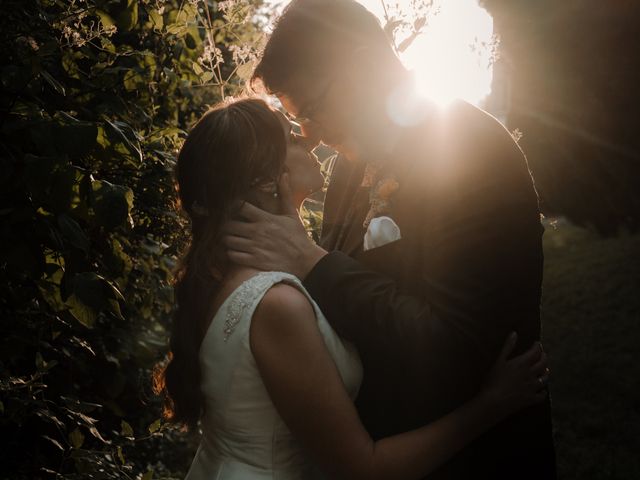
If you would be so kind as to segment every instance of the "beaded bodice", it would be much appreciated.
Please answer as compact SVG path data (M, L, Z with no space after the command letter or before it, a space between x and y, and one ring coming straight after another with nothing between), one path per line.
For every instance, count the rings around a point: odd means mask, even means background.
M244 312L253 302L255 296L252 292L266 292L268 288L273 285L273 272L265 272L256 275L243 283L228 297L229 303L226 309L223 333L225 342L226 342L238 323L242 318Z

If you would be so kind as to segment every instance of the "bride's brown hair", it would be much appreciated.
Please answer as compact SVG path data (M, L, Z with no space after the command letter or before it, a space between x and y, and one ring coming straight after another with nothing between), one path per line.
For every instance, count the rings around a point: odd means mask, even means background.
M235 212L239 200L245 200L255 182L274 182L282 170L286 156L286 143L282 125L277 115L264 101L257 99L245 99L213 106L193 127L179 153L175 173L180 206L190 221L190 241L177 269L174 288L177 307L174 314L170 340L169 362L163 367L158 367L154 373L154 391L164 397L164 417L169 421L189 427L196 427L204 402L200 390L201 377L199 361L199 349L212 314L211 305L228 268L225 249L221 244L221 227Z

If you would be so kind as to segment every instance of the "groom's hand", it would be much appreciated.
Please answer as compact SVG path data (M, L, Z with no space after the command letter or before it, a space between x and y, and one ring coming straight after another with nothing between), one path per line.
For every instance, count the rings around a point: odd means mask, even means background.
M240 211L241 220L233 220L226 223L223 229L223 242L227 249L228 257L233 263L266 271L282 271L290 273L303 280L315 265L327 252L315 244L306 232L293 202L287 174L283 174L279 186L282 215L274 215L245 202Z

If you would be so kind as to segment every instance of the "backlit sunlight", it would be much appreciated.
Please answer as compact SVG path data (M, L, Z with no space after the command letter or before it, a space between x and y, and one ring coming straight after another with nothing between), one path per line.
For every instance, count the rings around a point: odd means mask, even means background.
M493 73L491 64L493 33L493 20L489 13L478 5L477 0L441 0L436 2L437 13L429 17L429 21L423 32L400 57L408 68L415 72L419 92L443 106L456 98L462 98L478 106L490 92ZM379 17L384 25L384 11L380 0L358 0ZM401 10L410 13L411 0L396 0L385 2L389 4L399 4Z

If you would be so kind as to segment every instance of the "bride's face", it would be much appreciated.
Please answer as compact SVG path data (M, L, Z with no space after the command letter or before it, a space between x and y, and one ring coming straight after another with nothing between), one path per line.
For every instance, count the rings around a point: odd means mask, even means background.
M287 141L287 154L285 162L285 169L289 175L289 179L290 187L296 202L300 203L308 196L312 193L322 189L324 181L317 158L311 151L315 146L303 136L299 135L294 132L291 124L285 116L278 112L281 119L284 134Z

